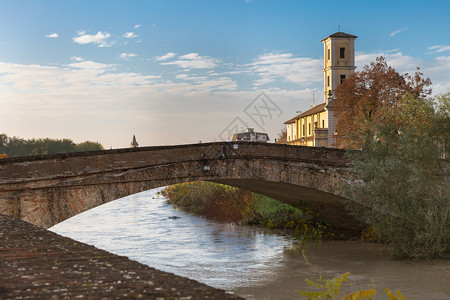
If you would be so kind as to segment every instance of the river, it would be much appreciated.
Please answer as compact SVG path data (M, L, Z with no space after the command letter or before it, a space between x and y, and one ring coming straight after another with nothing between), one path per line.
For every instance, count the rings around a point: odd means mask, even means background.
M347 272L351 272L350 281L344 284L344 291L373 288L372 279L378 290L379 299L388 299L383 290L388 288L394 291L398 289L408 299L450 299L450 259L443 259L429 263L391 260L384 245L351 241L332 241L295 243L288 238L256 228L215 222L194 216L175 209L157 192L162 189L155 189L110 202L69 219L51 228L54 232L140 262L158 269L197 280L211 286L223 289L249 299L300 299L297 289L308 290L305 278L316 280L320 272L325 279ZM307 254L309 265L303 257L302 249Z

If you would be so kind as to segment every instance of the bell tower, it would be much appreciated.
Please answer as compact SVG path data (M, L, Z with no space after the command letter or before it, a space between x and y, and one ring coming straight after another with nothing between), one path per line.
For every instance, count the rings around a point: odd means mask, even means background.
M353 35L342 32L337 32L321 40L324 45L324 70L323 68L324 76L324 101L327 105L330 97L330 93L333 94L337 88L342 82L344 80L352 74L356 68L355 63L355 51L354 42L357 37Z

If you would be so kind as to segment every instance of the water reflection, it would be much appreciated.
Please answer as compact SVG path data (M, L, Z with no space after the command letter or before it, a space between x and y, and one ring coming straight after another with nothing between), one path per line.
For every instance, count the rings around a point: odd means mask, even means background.
M284 237L271 234L255 228L214 222L184 213L167 204L164 198L157 194L157 189L114 201L70 219L51 228L55 232L135 260L158 269L194 279L212 286L235 292L250 299L299 299L296 289L308 289L305 278L316 279L319 271L324 277L332 277L348 271L354 284L353 288L371 288L372 278L382 294L383 288L398 289L409 299L449 299L450 292L449 288L450 260L442 260L430 264L406 261L393 261L386 258L386 250L383 245L338 241L296 244ZM311 266L306 263L302 255L302 250L306 251Z
M283 247L292 243L284 237L268 234L255 228L238 226L231 224L214 222L204 219L195 217L178 210L174 210L156 190L152 190L114 201L72 218L51 228L55 232L95 246L117 254L125 256L161 270L188 277L210 285L231 291L237 287L253 286L258 283L275 280L277 276L277 270L284 262Z

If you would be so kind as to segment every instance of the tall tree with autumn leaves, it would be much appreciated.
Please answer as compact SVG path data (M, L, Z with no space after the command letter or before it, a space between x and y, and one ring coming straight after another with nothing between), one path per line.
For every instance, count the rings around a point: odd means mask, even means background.
M431 82L429 78L425 79L421 77L421 73L417 72L412 76L408 74L401 75L393 68L387 65L386 60L382 57L378 57L375 62L365 66L361 72L354 73L339 86L335 93L334 109L337 120L337 146L345 148L361 148L368 134L376 134L375 126L385 123L388 116L394 116L395 112L402 109L402 104L401 99L406 95L411 95L424 100L432 92L429 88Z

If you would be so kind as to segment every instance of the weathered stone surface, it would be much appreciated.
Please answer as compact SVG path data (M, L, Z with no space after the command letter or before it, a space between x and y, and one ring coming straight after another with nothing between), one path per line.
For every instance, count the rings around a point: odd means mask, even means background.
M344 150L257 143L215 143L111 150L9 159L0 160L0 212L45 228L50 227L72 216L104 203L135 193L158 187L181 182L204 180L219 182L241 187L273 197L296 206L308 206L319 213L319 217L334 227L352 229L360 225L349 217L340 197L339 186L343 181L354 180L347 167L348 162ZM224 158L220 153L227 153Z
M242 299L236 296L189 279L157 270L128 259L64 237L22 221L0 214L0 299L136 299Z

